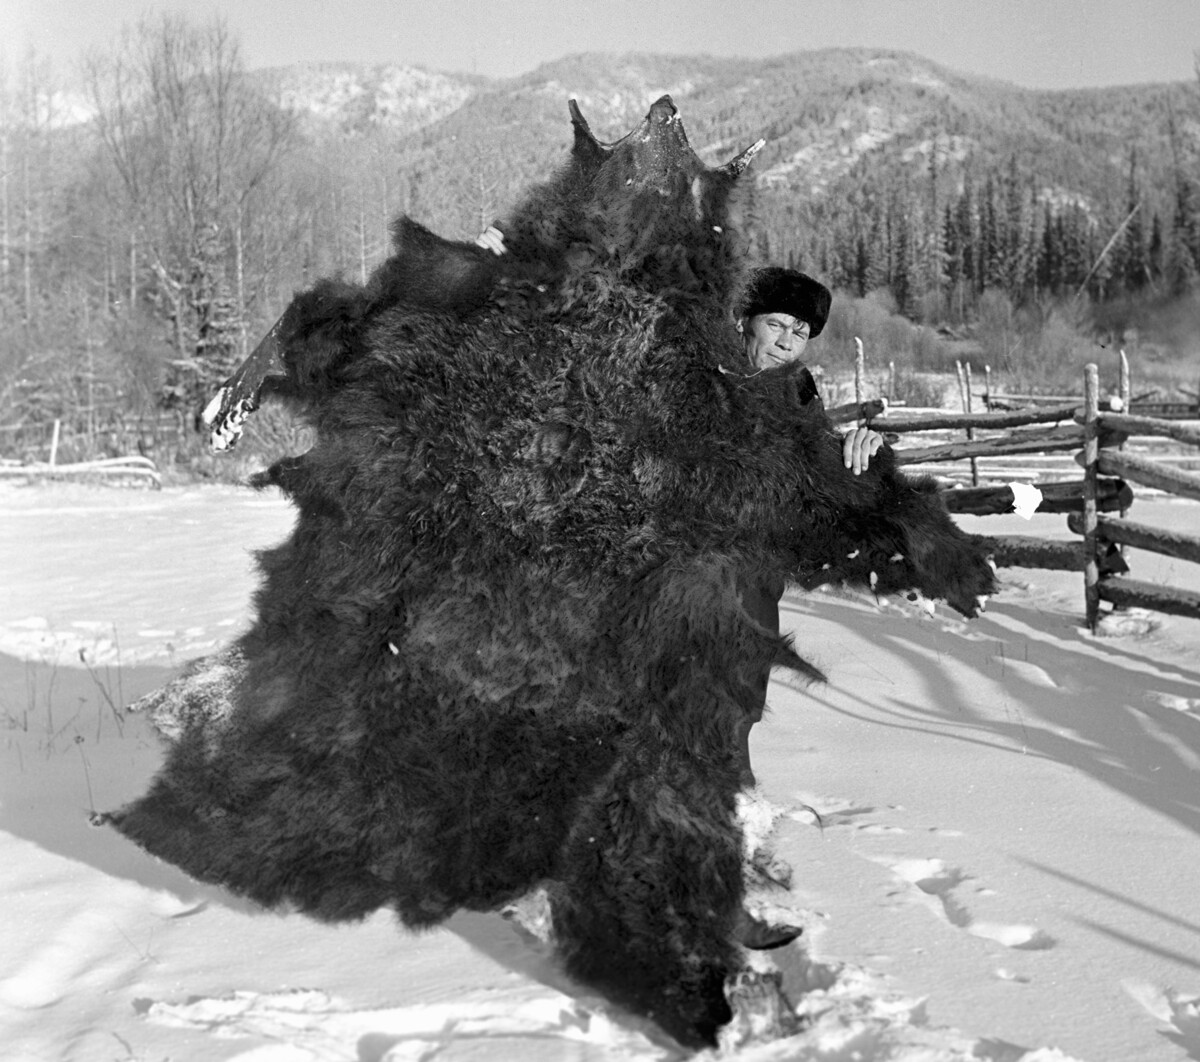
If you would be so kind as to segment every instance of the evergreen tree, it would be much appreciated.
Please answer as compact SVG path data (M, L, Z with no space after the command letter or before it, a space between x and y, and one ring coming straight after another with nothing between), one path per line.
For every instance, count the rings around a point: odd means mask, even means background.
M1194 222L1194 211L1190 182L1182 175L1177 175L1174 212L1165 247L1163 269L1165 282L1169 293L1176 296L1188 293L1196 286L1200 266L1193 248L1191 232Z
M927 231L922 242L923 279L922 288L926 292L937 296L936 304L940 305L942 290L946 280L946 257L945 238L938 186L939 171L937 158L938 136L932 137L928 170L929 186Z
M985 179L980 206L980 255L979 259L977 289L980 293L987 288L1003 288L1005 280L1002 241L995 185L991 173Z
M1034 252L1033 227L1030 221L1031 210L1027 208L1027 183L1022 179L1016 156L1011 155L999 189L994 191L996 202L991 212L993 226L992 251L994 259L989 272L988 285L1001 287L1015 305L1027 296L1031 280L1031 270L1035 257Z
M191 307L195 324L195 359L201 392L197 397L200 401L233 372L239 359L239 339L242 326L236 300L231 292L226 269L226 250L218 225L212 224L197 233L191 268L188 300Z
M1137 292L1150 280L1145 231L1142 215L1142 197L1138 177L1136 145L1131 147L1129 173L1126 195L1126 212L1129 219L1115 264L1115 271L1121 284L1127 292Z
M965 271L964 266L966 250L957 227L954 207L948 203L944 209L942 228L942 241L949 310L961 320L963 316L963 302L965 283Z
M971 169L967 168L964 174L962 191L955 206L954 233L955 245L961 256L961 291L972 296L972 302L982 289L982 274L980 268L980 251L982 243ZM960 306L964 305L960 298Z
M1073 294L1084 282L1091 267L1090 250L1090 234L1091 222L1085 210L1077 204L1072 204L1058 216L1059 240L1061 259L1061 278L1059 290L1061 294Z
M1149 282L1157 287L1162 281L1164 269L1164 244L1161 217L1156 211L1152 220L1151 231L1147 253L1147 263Z
M1062 274L1063 262L1061 221L1053 213L1048 200L1043 206L1043 223L1036 269L1037 283L1040 290L1050 294L1059 294L1062 289Z
M1168 112L1168 132L1174 166L1174 200L1171 227L1167 236L1164 258L1164 273L1167 289L1172 295L1182 295L1192 290L1196 285L1200 264L1200 223L1197 218L1197 207L1193 183L1183 164L1182 151L1173 111Z
M889 214L892 245L890 287L900 313L911 318L915 310L918 292L917 287L915 251L913 235L913 222L907 207L907 197L904 193L908 188L903 188L894 200Z

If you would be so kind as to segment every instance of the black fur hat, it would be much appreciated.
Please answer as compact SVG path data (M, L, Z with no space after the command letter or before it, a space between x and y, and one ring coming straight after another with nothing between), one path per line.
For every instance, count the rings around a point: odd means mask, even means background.
M757 270L753 273L741 300L741 306L738 316L748 318L764 313L785 313L810 325L810 338L818 337L827 320L832 298L829 289L818 281L798 271L775 266L769 266Z

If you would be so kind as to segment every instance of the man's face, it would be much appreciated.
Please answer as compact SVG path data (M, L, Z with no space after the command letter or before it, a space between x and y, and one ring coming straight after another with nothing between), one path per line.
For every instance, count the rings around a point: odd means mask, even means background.
M742 333L747 355L756 368L767 368L799 358L806 346L810 333L810 324L785 313L763 313L739 321L739 328Z

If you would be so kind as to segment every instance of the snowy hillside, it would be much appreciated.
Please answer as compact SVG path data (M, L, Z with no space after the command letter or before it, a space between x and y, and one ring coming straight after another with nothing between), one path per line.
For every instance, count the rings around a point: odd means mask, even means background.
M304 64L255 72L252 76L286 109L345 128L385 127L395 133L407 133L424 128L455 111L484 83L485 79L435 72L397 64L371 66L349 63Z
M783 614L798 643L831 677L824 688L772 684L769 716L752 736L762 809L775 808L775 850L795 868L791 905L805 912L802 943L773 954L808 1026L795 1038L736 1051L735 1058L894 1062L1115 1062L1200 1060L1200 622L1158 618L1093 639L1077 626L1083 598L1076 575L1009 571L1004 591L977 622L835 592L789 596ZM639 1060L683 1057L661 1034L570 984L541 949L497 914L462 914L435 932L409 937L382 911L359 925L328 927L299 916L264 912L155 862L110 830L88 826L88 814L138 796L162 759L146 721L120 708L163 682L184 661L226 643L248 620L253 550L287 534L292 514L277 496L214 488L137 492L62 486L0 489L0 1058L5 1061L296 1062L315 1060ZM1139 501L1138 519L1182 528L1197 525L1200 505ZM1137 577L1179 580L1171 562L1135 554ZM994 518L969 529L1031 531L1015 518ZM1062 517L1036 517L1031 533L1064 533Z

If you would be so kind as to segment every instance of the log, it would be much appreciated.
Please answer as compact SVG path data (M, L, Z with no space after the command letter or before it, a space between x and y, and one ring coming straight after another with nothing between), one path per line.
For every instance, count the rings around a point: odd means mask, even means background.
M1072 405L1049 409L988 413L938 413L896 416L890 410L874 427L896 433L944 429L962 429L968 427L1000 429L1073 420L1079 411L1079 407Z
M942 497L949 512L973 515L994 515L1013 511L1013 492L1008 485L963 488L948 488L943 490ZM1034 484L1044 496L1036 511L1048 513L1073 513L1083 511L1083 480ZM1121 479L1101 478L1097 485L1097 510L1108 512L1128 509L1133 504L1133 490Z
M1052 482L1040 485L1044 498L1038 512L1082 512L1085 485L1083 480ZM1134 491L1124 480L1105 477L1096 480L1096 499L1097 511L1108 512L1131 508L1134 500Z
M1200 537L1158 528L1124 519L1099 516L1097 520L1097 533L1099 538L1104 541L1146 550L1200 564ZM1071 531L1082 534L1082 523L1077 514L1069 514L1068 526Z
M1059 403L1074 402L1077 406L1083 402L1081 396L1032 394L1010 393L997 393L992 396L993 402Z
M1103 580L1099 586L1099 597L1118 607L1139 607L1165 613L1196 618L1200 618L1200 592L1165 586L1121 577Z
M834 424L845 423L853 421L866 421L867 423L885 413L887 408L887 400L883 398L878 398L859 403L849 403L833 407L825 411L827 415ZM890 425L884 424L884 429L891 431Z
M944 488L941 493L948 512L970 515L996 515L1013 511L1014 496L1011 487L1004 485L962 488Z
M1146 403L1139 403L1135 401L1131 406L1131 412L1135 415L1143 415L1159 419L1192 420L1200 419L1200 405L1192 403L1172 402Z
M148 482L155 489L161 488L161 477L156 470L138 465L97 466L93 465L51 465L47 463L0 465L0 478L8 477L32 480L63 480L75 478L98 478L112 480L124 479Z
M1020 567L1076 571L1084 571L1088 559L1080 542L1074 541L1058 541L1029 536L1006 535L1002 536L984 536L984 541L993 552L993 559L998 567Z
M1173 468L1144 457L1102 449L1098 461L1099 470L1102 474L1131 479L1139 483L1185 497L1200 500L1200 474Z
M1043 429L1035 429L987 439L895 451L896 465L916 464L937 461L953 461L973 457L987 457L1021 453L1035 453L1079 448L1083 439L1083 429L1076 425Z
M99 473L126 473L145 474L158 476L158 469L153 461L141 455L95 459L65 464L44 462L3 462L4 470L12 474L22 474L46 476L57 473L74 474Z
M1109 413L1102 413L1099 420L1103 426L1122 432L1127 436L1152 436L1163 437L1190 444L1200 446L1200 428L1192 427L1178 421L1171 421L1145 416Z

